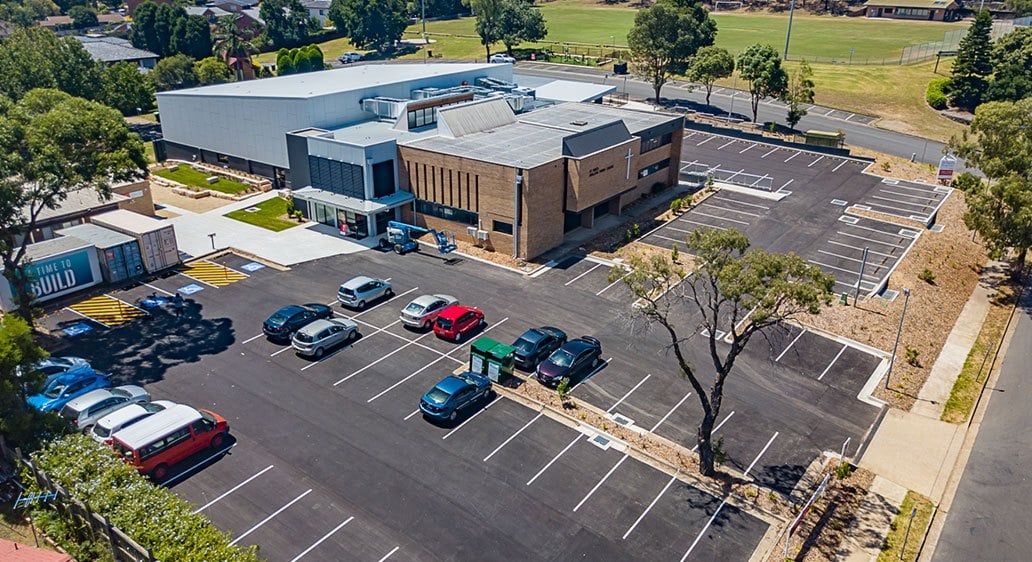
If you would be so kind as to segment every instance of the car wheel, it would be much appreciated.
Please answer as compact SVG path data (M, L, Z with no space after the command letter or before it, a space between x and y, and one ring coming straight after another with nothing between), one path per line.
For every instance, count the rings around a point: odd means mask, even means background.
M455 339L456 344L457 343L460 343L462 340L464 336L465 335L461 332L457 332Z
M163 464L160 464L152 470L150 474L152 478L158 481L164 480L168 475L169 469L167 465Z
M453 410L448 417L449 421L455 421L457 418L457 410Z
M482 318L481 318L478 323L478 328L482 328L486 326L486 319Z
M599 357L598 359L597 357L592 360L591 367L594 368L598 366L599 362Z
M485 399L486 397L487 401L493 401L497 396L497 392L492 389L485 394Z
M81 430L83 434L89 434L92 430L95 424L90 424L82 427Z
M365 308L366 304L364 300L357 302L356 307L357 309L361 310Z
M351 331L350 331L347 337L347 342L351 342L357 339L359 334L358 334L357 330L353 330Z
M387 288L385 292L385 296L388 298L390 298L394 296L394 293L392 289L391 288Z
M323 348L321 347L320 347L315 350L315 358L320 359L324 356L325 352Z
M212 449L216 449L220 447L224 444L225 440L225 433L220 433L211 438L210 446Z
M404 253L404 247L400 244L396 244L394 247L394 251L399 255L403 255Z

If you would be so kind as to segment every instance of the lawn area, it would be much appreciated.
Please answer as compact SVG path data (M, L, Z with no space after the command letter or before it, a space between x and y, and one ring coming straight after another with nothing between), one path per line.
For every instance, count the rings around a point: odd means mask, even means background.
M156 175L179 182L186 185L198 187L204 189L210 189L224 193L231 194L235 194L243 192L249 189L248 185L220 177L215 183L211 184L207 183L206 178L210 177L209 174L195 170L187 165L179 165L177 170L173 172L167 169L157 170L153 172Z
M356 48L347 38L337 38L318 44L324 55L324 61L327 63L334 61L346 51L365 52ZM256 62L261 63L276 63L277 51L270 51L253 57Z
M881 552L878 558L878 562L897 562L901 560L908 562L915 560L931 518L934 506L930 499L913 491L908 491L898 513L891 524L889 534L886 538ZM910 523L910 513L916 506L917 512L910 527L910 535L906 537L907 528ZM901 553L905 537L906 539L905 551Z
M276 232L284 230L298 225L297 221L287 219L287 200L281 197L274 197L255 205L259 210L252 213L242 209L225 214L226 217L257 226Z

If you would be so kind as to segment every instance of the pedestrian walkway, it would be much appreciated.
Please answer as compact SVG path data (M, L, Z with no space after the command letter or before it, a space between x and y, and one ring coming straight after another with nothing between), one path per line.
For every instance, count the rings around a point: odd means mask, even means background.
M864 562L876 560L881 552L881 547L890 530L890 526L906 496L907 489L880 476L876 476L857 513L857 517L847 530L836 559L848 562Z

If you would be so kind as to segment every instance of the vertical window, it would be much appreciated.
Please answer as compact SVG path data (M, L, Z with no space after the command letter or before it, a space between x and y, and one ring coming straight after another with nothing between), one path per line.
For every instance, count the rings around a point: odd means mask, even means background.
M475 211L479 214L479 175L475 175Z
M458 208L464 208L462 202L462 173L456 173L457 182L458 204Z
M449 201L449 205L454 206L454 195L453 174L453 170L449 169L448 172L448 185Z
M438 201L437 196L437 175L435 166L430 166L430 179L432 187L432 196L431 200Z
M470 176L468 172L466 174L466 199L467 203L466 204L466 208L468 209L472 208L472 200L470 196Z

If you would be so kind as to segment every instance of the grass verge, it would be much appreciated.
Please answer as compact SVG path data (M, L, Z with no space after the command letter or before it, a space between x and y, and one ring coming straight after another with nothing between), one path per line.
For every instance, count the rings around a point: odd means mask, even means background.
M930 499L913 491L908 491L898 513L891 524L889 533L885 540L878 558L878 562L896 562L900 560L911 561L915 559L934 510L934 505ZM915 507L917 511L910 529L909 538L906 534L911 512ZM904 550L904 542L907 538Z
M220 177L215 183L210 184L205 180L210 176L206 173L197 171L190 167L185 165L179 165L178 169L173 171L166 169L157 170L153 172L156 175L179 182L183 184L198 187L204 189L209 189L229 194L237 194L248 190L249 186L243 183L238 182Z
M296 226L298 223L287 218L287 201L280 197L274 197L255 205L259 210L255 212L249 212L243 209L231 212L224 215L229 218L277 232Z
M992 358L987 356L991 355L1000 344L1008 319L1015 304L1013 287L1006 286L1000 288L1001 294L991 301L989 310L976 340L968 354L963 367L952 389L941 417L942 421L958 424L966 422L970 415L974 404L980 392L983 380L988 376L988 372L979 374L991 364Z

